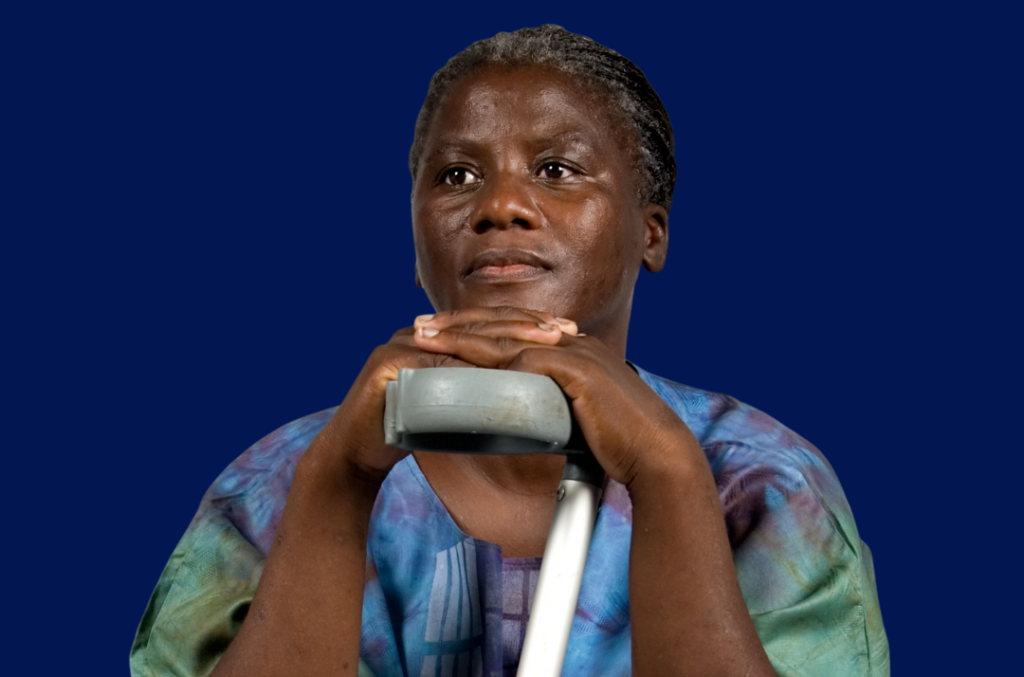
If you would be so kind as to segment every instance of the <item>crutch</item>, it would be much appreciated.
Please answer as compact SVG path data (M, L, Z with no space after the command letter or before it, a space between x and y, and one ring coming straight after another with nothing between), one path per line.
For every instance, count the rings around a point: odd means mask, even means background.
M550 377L502 370L463 368L434 368L430 369L401 369L397 380L387 384L385 418L385 440L389 444L410 450L462 453L503 454L545 453L566 454L567 462L556 496L556 502L517 673L519 677L559 677L562 669L586 559L600 501L604 476L573 419L567 398Z

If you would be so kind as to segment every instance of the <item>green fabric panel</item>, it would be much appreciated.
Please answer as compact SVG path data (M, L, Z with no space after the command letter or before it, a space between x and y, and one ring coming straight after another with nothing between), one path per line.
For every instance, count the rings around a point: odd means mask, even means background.
M172 562L163 573L144 617L130 660L132 675L198 677L208 675L239 630L253 598L263 567L263 557L219 512L206 513L189 531L172 556Z
M830 568L811 593L799 602L784 608L752 615L755 628L777 673L789 677L797 677L827 675L831 677L879 677L889 675L889 652L872 579L856 554L848 550L845 561Z
M210 512L203 516L189 531L175 550L156 587L142 620L130 656L130 669L133 677L207 677L239 630L253 598L264 566L264 558L220 512ZM374 677L372 672L360 659L358 677Z

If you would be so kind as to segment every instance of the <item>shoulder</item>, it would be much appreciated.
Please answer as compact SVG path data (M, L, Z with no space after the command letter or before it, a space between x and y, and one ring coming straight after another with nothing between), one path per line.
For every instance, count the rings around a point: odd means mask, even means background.
M284 425L252 445L220 474L206 493L193 520L179 542L158 581L137 632L130 659L132 675L179 674L207 674L229 642L235 636L251 602L284 505L297 461L333 413L333 409L316 413Z
M820 451L807 440L763 412L724 394L703 391L636 369L642 378L686 423L702 445L717 484L741 589L761 639L781 675L815 666L838 674L888 674L888 648L879 611L871 553L859 537L850 506L834 470Z
M715 477L734 548L740 548L756 526L766 527L765 518L787 515L803 524L805 535L812 526L821 539L835 531L855 556L860 556L860 542L852 517L852 512L835 472L824 456L814 445L767 414L728 395L700 390L657 376L638 368L639 375L684 421L700 442Z
M767 414L728 395L701 390L663 378L637 368L639 375L684 421L702 445L714 475L727 513L737 500L750 500L746 495L760 492L761 503L770 507L794 492L810 492L814 498L831 512L850 513L850 508L835 472L820 450L801 436Z
M280 427L253 444L225 468L208 489L193 521L194 526L211 512L224 515L240 533L265 555L269 550L290 489L296 465L304 452L330 419L337 407L335 407L302 417Z

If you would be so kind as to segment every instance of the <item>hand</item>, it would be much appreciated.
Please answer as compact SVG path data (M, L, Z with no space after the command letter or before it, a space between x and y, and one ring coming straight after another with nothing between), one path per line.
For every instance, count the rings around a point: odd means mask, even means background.
M535 311L503 307L457 310L416 318L414 344L425 353L444 355L470 365L542 374L554 379L570 399L574 414L596 458L610 477L631 488L639 477L652 472L660 473L668 466L693 469L711 475L698 443L687 427L620 357L595 338L577 333L575 323Z
M609 477L627 486L632 502L632 530L629 565L629 594L634 674L774 674L744 602L733 565L732 554L715 481L699 443L681 419L627 365L621 357L594 337L579 335L560 325L539 336L528 324L508 324L508 315L523 311L505 308L484 308L437 314L417 321L414 342L422 351L446 355L475 366L514 370L547 375L556 381L572 402L573 412L594 454Z
M339 408L303 457L302 470L313 468L313 472L303 472L304 478L334 478L339 471L356 474L370 481L371 485L381 482L393 466L409 452L384 444L383 419L386 383L397 379L401 368L472 367L477 365L442 352L423 350L414 339L414 332L430 334L430 330L423 330L426 319L435 316L423 316L416 321L416 328L404 328L395 333L389 342L373 351ZM557 344L563 333L576 334L576 324L544 312L507 308L489 310L491 321L479 328L480 336L493 336L495 340L504 341L514 336L516 343L547 345ZM450 318L460 317L458 310L444 315Z

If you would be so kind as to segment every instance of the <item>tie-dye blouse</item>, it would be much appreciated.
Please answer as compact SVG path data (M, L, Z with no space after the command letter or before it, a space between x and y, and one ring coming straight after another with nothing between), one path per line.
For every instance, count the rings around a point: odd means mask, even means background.
M700 441L717 482L742 594L766 652L779 675L889 675L888 647L879 608L870 551L859 537L849 505L831 466L811 444L763 413L732 398L680 385L638 369L639 375L673 408ZM503 564L500 546L463 534L410 456L394 467L380 489L370 522L362 620L360 677L502 676L504 655ZM332 414L333 408L292 422L256 443L231 464L212 485L161 576L141 622L129 659L133 676L207 675L238 630L252 600L283 509L298 459ZM630 675L631 671L628 565L632 522L631 500L623 485L608 480L591 543L563 671L569 677Z

